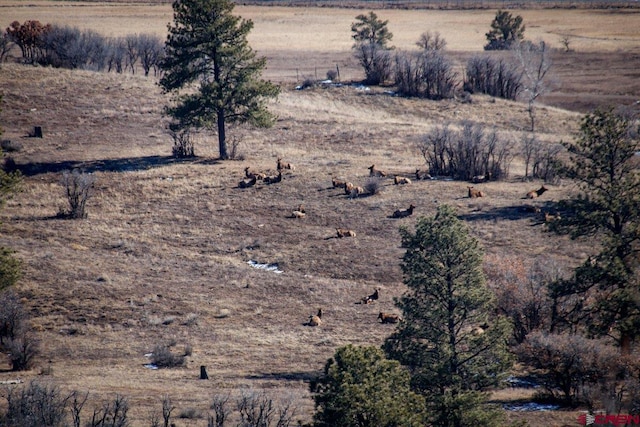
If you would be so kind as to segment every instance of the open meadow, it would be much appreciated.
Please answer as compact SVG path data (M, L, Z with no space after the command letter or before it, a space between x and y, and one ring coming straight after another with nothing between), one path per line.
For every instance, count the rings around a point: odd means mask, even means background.
M392 299L403 294L399 226L411 227L418 215L433 215L438 204L452 204L484 247L486 264L509 262L530 267L535 261L552 259L569 270L593 252L593 242L576 242L547 233L539 215L521 209L527 203L547 208L576 189L567 181L547 184L550 190L534 202L521 199L542 182L523 182L523 159L515 157L506 181L477 184L488 196L478 199L467 198L467 182L438 179L399 186L383 179L378 195L352 199L330 184L334 176L363 186L372 163L391 174L411 176L426 164L416 147L422 136L442 124L460 125L466 121L482 124L518 144L524 139L529 122L526 104L473 94L471 102L404 99L378 89L350 85L294 90L307 77L322 79L338 65L343 83L360 80L363 74L351 52L350 26L360 9L334 8L237 6L234 13L255 21L249 44L269 61L264 76L282 85L282 95L269 106L279 117L273 129L238 129L235 134L241 161L218 161L215 135L198 135L195 160L173 160L162 110L170 98L162 94L153 76L64 70L7 63L0 64L1 136L22 146L10 155L25 173L23 188L1 211L0 245L16 249L25 271L16 289L28 310L42 350L34 369L24 372L0 371L0 381L33 379L90 394L85 416L118 393L129 398L132 427L148 426L151 412L160 410L163 395L172 398L176 426L204 426L213 395L263 389L276 399L295 399L302 422L309 421L314 406L307 388L337 347L348 344L380 345L393 329L376 321L379 311L397 312ZM582 115L596 106L623 106L640 111L640 9L584 10L512 10L523 17L528 40L544 39L553 46L555 88L538 107L537 132L542 144L574 139ZM172 17L170 5L0 0L0 26L31 19L92 29L109 36L143 33L164 35ZM397 49L412 50L422 31L440 31L461 68L470 55L481 52L495 10L433 11L377 10L378 17L387 20ZM62 171L80 167L96 176L95 191L87 206L87 220L63 220L55 216L67 202L60 182ZM184 368L151 370L146 356L158 344L174 343L173 350L193 348ZM281 183L238 189L245 167L274 174L278 156L293 164ZM532 426L577 425L577 411L557 411L546 413L510 413L511 422L526 420ZM528 399L533 391L515 389L495 394L499 400ZM391 220L390 214L413 203L417 208L413 217ZM302 324L321 307L324 324L313 329ZM380 287L381 300L368 306L354 303ZM356 238L335 238L337 226L356 230ZM291 211L303 203L307 217L291 218ZM44 138L28 137L34 126L42 126ZM278 271L256 268L248 262L278 266ZM571 52L563 52L560 39L569 36ZM199 380L200 366L206 366L210 380Z

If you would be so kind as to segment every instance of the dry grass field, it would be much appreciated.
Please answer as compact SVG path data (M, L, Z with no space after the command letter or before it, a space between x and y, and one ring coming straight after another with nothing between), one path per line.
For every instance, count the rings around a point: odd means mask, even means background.
M412 226L416 216L400 220L387 218L395 210L416 204L416 215L433 215L438 204L452 204L484 246L487 260L523 260L528 266L538 258L552 258L570 268L588 255L593 246L547 234L538 217L520 210L525 192L538 187L540 182L522 182L522 162L515 158L508 181L478 185L488 194L483 200L466 198L466 182L436 180L395 187L390 179L383 182L379 195L352 200L330 185L333 176L365 184L371 163L391 173L410 175L425 164L414 144L437 125L468 120L494 127L501 136L518 141L526 134L528 119L525 104L473 95L471 103L401 99L373 89L366 91L350 86L293 90L304 76L323 76L338 63L343 81L361 79L360 69L351 57L349 29L357 10L239 6L235 12L256 22L250 37L251 45L269 60L265 76L283 85L282 95L270 107L280 118L271 130L238 129L240 161L218 162L215 137L201 134L196 147L198 158L189 162L171 159L171 141L163 129L162 107L167 101L152 78L1 64L0 77L2 138L21 143L23 150L10 154L25 171L23 190L2 210L0 244L14 248L24 263L24 276L17 288L32 316L31 323L41 341L42 353L34 370L17 374L21 379L51 382L66 390L90 391L90 407L120 394L129 398L133 426L149 426L150 412L159 410L161 396L169 395L178 408L174 414L206 412L214 394L266 389L272 397L298 399L300 420L307 421L313 408L307 384L341 344L380 345L393 326L376 323L378 311L394 311L393 298L403 293L398 226ZM581 114L598 105L626 105L635 109L640 98L640 15L637 10L522 10L528 39L543 38L559 49L559 37L571 35L573 53L555 52L557 88L539 108L539 140L549 144L574 138ZM109 36L148 31L163 35L172 16L168 5L0 1L0 25L30 19L94 29ZM460 60L480 50L495 11L423 11L383 10L377 14L388 21L397 47L409 50L422 31L439 31L447 40L450 52ZM56 220L56 213L66 203L60 181L62 171L78 166L95 174L97 182L86 220ZM194 348L185 368L152 370L144 366L154 345L169 342ZM245 167L274 173L277 156L296 165L279 184L237 189ZM510 421L527 420L531 426L577 425L574 411L549 413L511 413ZM569 182L556 183L537 203L543 208L574 191ZM320 306L325 313L323 326L314 329L302 325ZM382 300L372 306L353 304L379 286ZM495 394L498 400L528 399L530 391L516 390ZM176 418L176 426L206 426L205 418ZM357 230L357 238L335 239L336 226ZM248 261L277 265L281 273L254 268ZM302 203L308 214L303 220L288 217ZM43 139L26 137L35 125L43 127ZM210 380L198 380L200 365L207 366ZM16 379L16 373L0 372L0 380Z

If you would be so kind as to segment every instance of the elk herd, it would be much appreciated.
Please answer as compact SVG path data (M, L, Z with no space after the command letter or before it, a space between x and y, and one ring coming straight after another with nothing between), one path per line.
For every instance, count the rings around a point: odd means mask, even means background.
M292 163L286 162L279 156L276 162L276 174L270 173L253 171L249 165L244 170L244 176L238 183L238 188L244 189L256 186L258 182L268 185L280 183L284 179L283 174L295 169ZM342 190L347 197L354 198L375 194L376 188L359 186L349 181L332 177L330 188ZM392 174L377 168L374 163L369 168L368 179L375 178L382 180L393 177L393 186L402 186L409 185L413 182L409 177L398 174ZM526 212L541 214L546 224L560 219L560 215L542 211L538 206L526 205L521 207ZM377 318L381 324L395 324L402 321L399 315L380 311ZM387 217L393 219L400 219L412 216L416 207L412 202L406 209L398 209ZM335 237L340 239L345 238L355 238L358 234L354 230L341 227L335 227ZM474 186L467 186L467 195L468 199L486 198L488 194ZM321 326L323 312L320 308L315 315L310 315L304 326ZM538 189L529 191L521 198L530 200L537 199L549 189L543 185ZM356 304L371 304L377 302L380 296L378 287L372 294L360 299ZM302 219L308 215L302 204L291 211L290 218ZM435 179L430 175L417 168L412 179L416 181ZM484 176L476 176L470 181L475 184L488 182Z

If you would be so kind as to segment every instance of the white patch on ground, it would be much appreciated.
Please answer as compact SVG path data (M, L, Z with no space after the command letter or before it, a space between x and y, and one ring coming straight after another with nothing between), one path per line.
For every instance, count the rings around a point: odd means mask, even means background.
M269 271L271 271L279 274L284 272L280 270L278 264L273 263L271 264L260 263L256 261L252 260L247 261L247 263L251 266L255 268L262 269Z

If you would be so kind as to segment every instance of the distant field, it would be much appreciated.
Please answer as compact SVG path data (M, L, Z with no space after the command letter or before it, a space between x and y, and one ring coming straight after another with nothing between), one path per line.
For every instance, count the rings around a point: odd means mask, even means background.
M467 199L465 182L441 180L416 182L400 188L387 179L376 196L352 200L330 185L333 176L364 184L370 164L409 177L425 164L414 144L428 131L447 122L455 126L471 119L518 143L527 135L528 118L525 104L474 95L471 103L426 101L388 96L383 90L362 90L349 86L298 91L293 89L305 76L322 76L338 64L343 80L358 80L362 73L351 56L349 27L361 9L302 8L238 6L235 12L256 22L250 44L269 59L266 76L284 85L281 97L270 106L279 118L273 129L239 130L241 161L218 162L214 136L200 135L196 149L198 159L179 163L170 157L171 142L163 128L162 108L168 100L151 78L4 64L0 67L0 90L4 95L0 120L6 138L19 142L23 149L10 155L28 172L23 189L0 214L2 225L0 244L15 248L26 266L24 278L18 287L44 351L34 370L19 375L24 380L52 381L64 390L91 391L90 407L120 393L130 398L133 427L147 426L163 395L170 395L180 412L205 414L215 393L266 389L273 397L298 397L301 420L308 420L313 407L307 386L340 344L379 345L392 329L375 322L378 311L394 311L393 298L403 293L398 226L414 224L415 218L393 220L388 217L394 210L416 204L416 215L432 215L439 203L453 204L485 248L487 264L507 260L529 265L538 259L552 259L569 269L592 252L591 242L575 242L546 233L539 217L521 210L524 194L541 183L522 181L523 161L514 159L508 181L482 184L486 199ZM544 145L574 138L582 112L599 105L634 105L640 98L640 15L631 10L514 10L524 18L527 38L542 37L558 49L560 36L570 35L573 53L554 52L558 88L539 109L538 137ZM25 2L0 0L0 25L32 19L93 29L109 36L148 32L164 35L171 16L170 6L113 3ZM422 31L438 31L447 39L449 51L462 65L467 56L480 51L495 10L413 11L377 10L379 17L388 20L397 48L410 50ZM80 222L54 219L65 200L59 183L61 171L75 165L96 175L96 195L88 204L89 218ZM170 341L194 347L185 369L152 370L143 367L154 345ZM273 174L279 155L296 166L279 185L236 188L246 166ZM531 426L576 425L576 412L559 411L551 413L510 414L510 421L528 421ZM562 181L535 203L546 210L575 189ZM303 327L302 323L321 306L327 322L320 328ZM376 287L382 288L380 302L369 307L353 304ZM512 390L495 395L500 401L530 398L531 390ZM204 427L207 421L202 417L175 418L176 426ZM349 227L358 231L357 239L334 239L335 227ZM256 269L246 262L277 263L283 274ZM302 221L289 218L292 209L303 203L308 213ZM44 139L26 137L36 124L43 127ZM207 365L210 381L198 381L199 366ZM0 380L15 379L13 372L0 372ZM52 375L39 375L51 360Z

